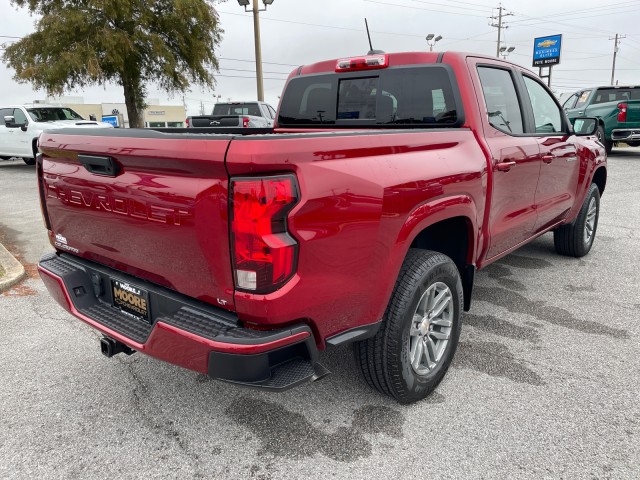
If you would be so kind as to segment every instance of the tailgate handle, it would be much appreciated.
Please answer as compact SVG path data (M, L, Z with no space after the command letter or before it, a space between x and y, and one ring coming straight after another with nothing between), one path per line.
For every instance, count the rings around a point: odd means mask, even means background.
M114 177L118 175L120 169L118 164L111 157L107 157L87 155L78 155L79 160L89 172L98 175Z

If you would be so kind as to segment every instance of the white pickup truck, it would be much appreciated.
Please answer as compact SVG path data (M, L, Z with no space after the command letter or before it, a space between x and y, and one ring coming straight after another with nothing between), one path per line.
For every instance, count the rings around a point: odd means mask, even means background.
M37 139L43 131L48 130L73 127L92 128L114 128L110 124L102 122L84 120L79 114L67 107L36 104L37 105L14 106L0 106L0 159L7 160L13 157L21 157L27 165L35 165L35 156L37 152Z

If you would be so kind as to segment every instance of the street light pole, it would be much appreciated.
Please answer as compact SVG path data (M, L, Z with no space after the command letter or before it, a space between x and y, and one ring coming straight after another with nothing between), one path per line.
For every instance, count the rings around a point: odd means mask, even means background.
M253 0L253 15L254 27L255 49L256 68L257 88L258 101L264 101L263 78L260 35L259 12L258 0Z

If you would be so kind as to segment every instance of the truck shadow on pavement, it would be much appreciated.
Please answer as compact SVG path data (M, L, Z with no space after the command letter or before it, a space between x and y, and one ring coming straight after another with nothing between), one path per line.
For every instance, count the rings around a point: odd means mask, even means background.
M372 455L372 444L364 435L371 434L382 434L397 439L402 438L403 432L404 416L398 411L387 406L373 405L365 405L355 410L349 426L340 426L331 433L315 426L302 414L291 411L279 404L247 396L240 396L224 411L233 421L249 430L259 439L261 446L257 454L272 457L285 457L295 459L311 457L319 453L333 460L341 462L352 462ZM325 423L331 423L329 418Z
M552 300L528 298L526 285L517 279L530 276L521 275L521 271L546 270L559 267L536 255L549 253L550 242L546 239L535 241L523 249L532 256L512 254L487 267L479 273L473 294L475 307L471 312L484 310L477 303L486 302L492 306L489 314L466 313L463 317L463 334L453 364L454 368L471 369L496 377L506 378L512 381L537 386L545 385L543 378L531 368L532 364L523 359L516 358L507 345L495 339L500 336L507 341L523 342L533 349L540 349L544 335L551 334L543 328L547 324L591 335L604 336L625 341L630 338L629 332L623 329L608 326L602 322L578 317L568 310L552 304ZM595 291L595 286L564 285L564 290L573 293ZM559 258L558 261L582 267L588 264L583 260ZM499 307L498 312L502 309L513 315L499 315L494 307Z

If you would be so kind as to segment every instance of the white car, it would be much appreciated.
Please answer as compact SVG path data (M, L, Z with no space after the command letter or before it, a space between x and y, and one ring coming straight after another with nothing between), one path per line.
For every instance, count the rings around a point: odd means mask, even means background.
M101 122L84 120L81 116L71 109L66 107L36 104L21 106L0 106L0 158L4 160L14 157L22 157L25 163L29 165L35 164L35 157L37 153L37 140L42 131L65 128L114 128L111 124Z

